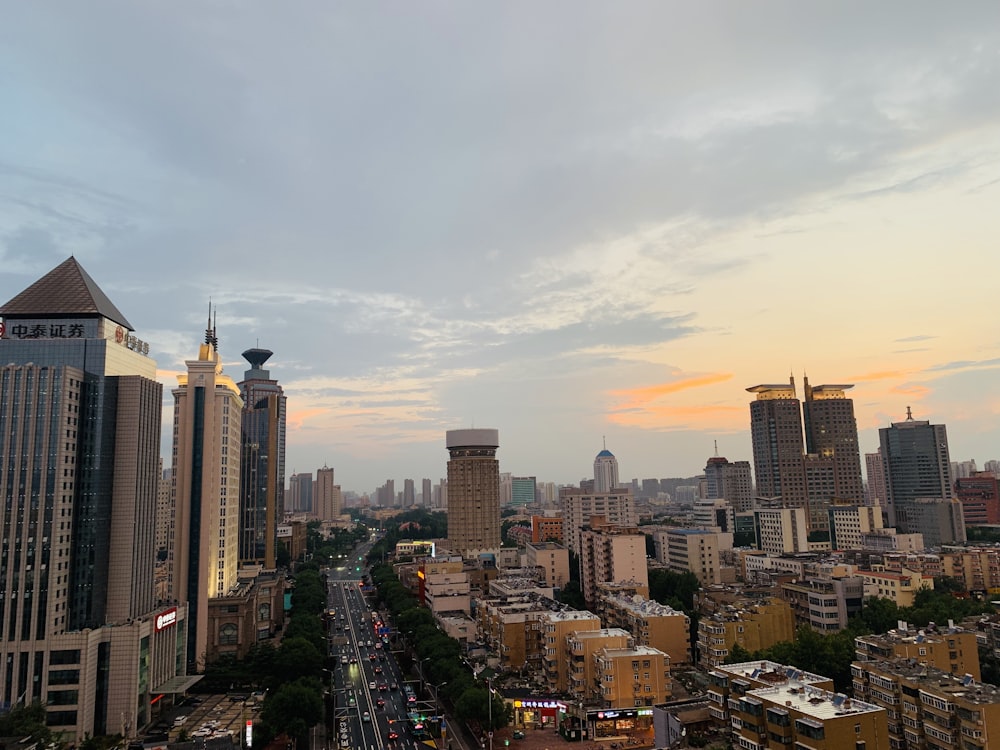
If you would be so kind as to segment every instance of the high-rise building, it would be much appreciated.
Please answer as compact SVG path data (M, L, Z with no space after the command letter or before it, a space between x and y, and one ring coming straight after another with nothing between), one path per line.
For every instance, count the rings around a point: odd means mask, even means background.
M512 472L501 472L499 475L499 500L501 508L506 508L512 503Z
M801 422L800 403L796 395L793 378L788 385L777 384L752 386L746 390L756 394L756 400L750 403L751 423L751 435L758 495L767 498L780 498L786 507L808 508L808 496L803 463L804 447Z
M1000 523L1000 485L994 472L975 472L969 477L956 478L955 483L956 496L962 504L964 520L966 525L990 525Z
M942 425L933 425L927 420L913 420L911 411L907 407L907 419L879 430L881 452L886 483L886 509L889 525L898 527L904 534L913 531L908 515L911 507L917 499L924 498L950 499L954 497L946 427Z
M269 569L275 568L275 550L278 522L284 518L285 448L286 399L282 388L262 366L274 353L266 349L252 348L243 352L243 356L251 365L238 385L243 402L241 417L241 469L240 476L239 557L241 564L260 564Z
M804 382L805 402L800 405L792 377L788 385L758 385L747 390L757 393L757 400L751 403L751 428L758 495L769 498L780 498L785 507L806 509L810 529L825 529L828 522L827 508L834 501L863 502L864 496L856 422L852 402L845 394L853 385L828 385L810 386L807 377Z
M308 473L293 473L290 478L285 511L292 513L311 513L313 509L313 502L312 495L314 479L312 472Z
M499 463L495 457L499 443L498 430L477 428L446 431L446 446L450 457L447 465L448 507L448 541L453 551L467 557L481 551L491 551L500 548Z
M754 491L750 464L746 461L730 462L725 457L713 456L708 459L705 469L706 483L705 499L722 499L728 501L733 508L735 512L746 512L752 510Z
M594 462L594 493L611 493L619 487L619 469L617 459L605 446L597 455Z
M421 505L425 508L429 508L434 507L432 503L433 499L432 481L428 478L423 478L422 482Z
M563 529L562 539L567 548L578 556L581 552L581 533L583 528L589 524L592 516L602 516L610 523L626 526L636 526L638 521L630 489L621 488L615 492L597 494L587 491L582 488L567 487L560 490Z
M536 477L511 477L511 490L512 492L511 505L522 508L530 505L534 505L536 501Z
M581 532L580 565L582 575L581 586L585 600L590 607L597 603L598 583L634 583L643 596L648 596L648 573L646 559L646 537L636 526L623 526L609 523L602 517L595 516L591 521L589 527Z
M886 491L886 482L880 449L875 453L866 453L865 457L867 481L867 504L872 505L877 505L881 507L885 505L887 496Z
M239 531L242 400L238 386L223 370L214 324L211 318L197 358L186 361L187 373L178 376L178 386L173 390L174 408L173 464L174 470L174 533L168 558L170 590L176 600L189 602L188 667L204 666L209 646L208 612L209 600L229 595L236 583L239 559Z
M157 493L156 522L156 548L158 554L166 554L169 544L172 515L172 469L160 469ZM162 458L159 463L162 467ZM164 598L160 596L156 598Z
M334 483L334 469L324 465L321 469L317 470L313 496L316 509L316 517L322 521L329 521L335 519L343 513L343 495L340 486Z
M415 483L413 479L404 479L403 497L402 504L403 508L410 508L416 504Z
M133 334L134 328L72 256L0 308L0 493L0 664L5 665L0 680L0 706L37 702L46 706L48 728L79 744L85 736L108 735L147 724L151 715L151 700L167 682L184 675L186 605L158 606L154 577L162 392L148 345Z

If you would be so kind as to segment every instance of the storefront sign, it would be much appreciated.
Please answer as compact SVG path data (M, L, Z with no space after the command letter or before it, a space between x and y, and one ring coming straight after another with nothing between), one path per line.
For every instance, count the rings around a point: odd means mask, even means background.
M245 735L246 741L246 747L248 748L252 747L253 724L252 720L247 720L246 723Z
M160 632L166 628L176 624L177 612L176 606L158 615L155 620L155 632Z
M565 712L567 708L566 704L560 701L546 700L514 700L513 705L515 709L519 708L538 709L558 709Z

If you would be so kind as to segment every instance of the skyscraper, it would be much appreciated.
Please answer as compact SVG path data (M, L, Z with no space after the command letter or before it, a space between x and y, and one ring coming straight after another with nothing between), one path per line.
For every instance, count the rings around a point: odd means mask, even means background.
M925 498L951 500L954 496L946 428L944 425L933 425L928 421L914 420L908 406L906 420L879 430L880 446L886 483L886 510L890 526L898 526L903 533L909 533L911 525L907 517L908 508L918 499Z
M531 476L529 477L511 477L511 505L522 508L530 505L534 505L536 501L536 477Z
M828 385L810 386L807 377L804 382L805 403L801 404L796 395L794 378L790 378L789 385L760 385L746 389L757 394L757 400L751 403L751 429L758 496L780 499L785 508L806 508L810 530L827 528L829 520L827 510L833 499L860 503L864 496L856 423L852 401L844 395L853 385Z
M134 328L72 256L0 308L0 486L4 495L0 507L0 650L0 705L39 701L47 706L49 727L80 742L86 735L115 734L125 725L135 728L150 720L150 699L161 685L183 673L186 606L157 607L154 586L155 540L162 392L148 345L133 334Z
M246 564L257 563L269 569L275 568L275 550L278 522L284 516L285 427L286 399L282 388L262 366L274 353L265 349L254 348L243 351L243 356L251 365L238 385L243 402L241 433L242 448L241 452L239 538L239 561Z
M870 505L884 506L887 500L886 482L882 460L881 449L875 453L866 453L865 458L868 487L867 498Z
M708 459L705 469L706 483L706 499L722 499L727 500L736 512L745 512L753 509L753 484L750 464L746 461L730 462L725 457L713 456Z
M310 513L313 509L313 503L312 496L314 479L312 472L308 473L294 473L289 480L288 503L285 511L295 513Z
M756 400L750 403L751 421L751 434L758 496L770 498L781 497L785 507L808 507L808 498L803 461L804 448L801 423L800 404L795 392L794 379L787 385L761 385L750 387L748 391L757 394Z
M422 478L421 506L425 508L432 508L432 492L433 494L431 478Z
M415 483L413 479L404 479L403 497L402 506L405 508L410 508L416 504L415 489Z
M237 582L239 542L242 397L235 382L224 374L214 324L210 319L197 359L186 361L187 373L178 376L178 386L174 390L174 426L173 447L175 531L169 557L169 582L174 598L190 603L187 662L191 668L204 664L209 644L208 619L208 600L229 594Z
M857 426L852 399L846 397L846 391L852 389L853 385L826 385L810 386L808 378L804 378L803 419L807 454L832 463L833 475L833 498L859 503L863 501L864 495Z
M325 466L317 471L313 495L317 518L324 521L332 520L343 513L343 496L340 486L334 483L334 469Z
M613 454L604 447L597 455L594 462L594 485L593 492L597 494L613 492L619 486L619 469L617 460Z
M448 541L452 550L464 556L470 556L482 551L494 551L500 547L499 463L496 459L496 451L499 446L498 431L494 429L460 429L446 432L446 446L450 456L447 466L448 508Z

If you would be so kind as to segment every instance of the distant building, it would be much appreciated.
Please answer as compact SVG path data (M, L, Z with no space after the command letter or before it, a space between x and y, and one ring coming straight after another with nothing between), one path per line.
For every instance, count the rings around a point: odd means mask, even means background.
M880 450L874 453L865 454L867 480L867 501L869 505L885 506L887 499L886 481L882 456Z
M794 617L790 605L778 597L762 598L749 598L717 609L710 614L703 614L699 620L697 642L699 662L702 666L716 667L723 664L729 656L731 650L736 644L750 652L766 649L778 642L793 640L795 631Z
M962 506L964 521L966 526L977 525L1000 524L1000 490L996 473L983 471L974 473L967 477L960 477L955 480L955 493Z
M858 571L864 581L865 598L879 597L889 599L900 607L911 607L919 590L924 587L934 589L934 581L932 576L905 569L899 572L891 572L880 569Z
M797 553L809 551L806 509L799 507L786 507L782 508L759 508L754 511L755 535L757 548L770 554Z
M404 484L402 504L403 508L408 508L413 507L416 503L415 484L413 479L404 479Z
M676 572L692 572L703 586L722 583L720 549L732 547L732 535L701 529L675 528L656 532L654 536L663 535L666 544L667 558L665 562L670 569Z
M325 465L321 469L317 470L313 496L316 517L322 521L331 521L338 518L343 512L343 494L339 485L335 484L334 477L334 469Z
M312 497L313 483L313 473L295 473L290 476L285 512L298 513L311 513L313 509Z
M500 529L499 465L495 453L499 445L498 431L494 429L463 429L447 431L446 446L449 452L448 471L448 541L453 551L466 556L499 549L501 545Z
M597 455L594 462L594 494L613 493L619 486L619 472L617 458L604 447Z
M564 546L551 542L533 542L525 545L525 563L526 567L540 571L542 580L551 587L563 588L570 579L570 573L568 551Z
M894 628L886 633L859 636L855 638L855 658L857 662L876 661L906 661L931 667L953 675L968 675L977 681L982 680L976 632L953 627L932 627L915 629L900 623L906 629Z
M511 506L523 508L530 505L534 505L536 501L536 478L532 476L527 477L511 477Z
M597 494L585 491L581 488L566 487L560 491L560 501L562 508L563 542L573 553L580 555L581 530L589 523L592 516L602 516L610 523L625 526L635 526L638 522L630 489L624 489L614 492Z
M672 665L693 664L690 627L692 622L685 613L658 602L637 596L629 596L601 592L597 608L602 622L608 627L619 627L629 632L637 644L653 647L668 654Z
M904 533L919 532L910 516L913 504L920 498L950 499L954 496L946 427L925 421L914 420L908 407L906 420L879 430L880 446L886 483L886 509L889 526L895 526Z
M863 548L863 535L878 531L883 528L883 520L881 510L878 506L845 505L834 505L828 509L831 550L855 550Z
M532 542L536 543L550 541L560 543L563 541L563 518L560 516L549 517L537 515L531 516L532 538Z

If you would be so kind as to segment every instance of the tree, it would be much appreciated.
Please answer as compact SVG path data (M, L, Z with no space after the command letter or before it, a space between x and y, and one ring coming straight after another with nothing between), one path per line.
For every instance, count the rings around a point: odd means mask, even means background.
M291 638L283 641L274 660L274 682L271 687L276 686L303 676L307 676L319 679L323 662L323 653L305 638Z
M559 601L581 611L586 608L584 597L578 581L570 580L563 586L558 595Z
M317 678L305 677L281 685L275 689L265 702L261 715L265 723L276 733L283 732L294 738L300 748L308 748L308 730L323 719L322 684Z

